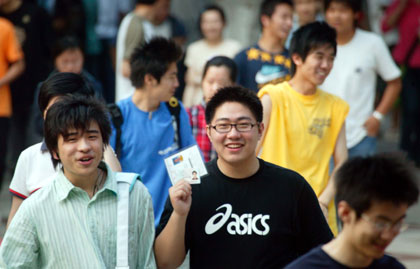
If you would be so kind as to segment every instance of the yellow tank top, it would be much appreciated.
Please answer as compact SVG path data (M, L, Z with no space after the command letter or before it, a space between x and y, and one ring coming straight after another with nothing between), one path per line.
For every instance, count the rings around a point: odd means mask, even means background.
M285 167L298 172L307 180L314 190L318 197L325 188L329 179L329 162L332 156L338 136L349 110L348 104L338 97L318 89L314 95L303 95L294 90L287 81L276 85L269 85L261 89L257 95L261 98L264 94L269 94L272 104L271 116L259 156L266 161ZM329 225L334 234L337 234L337 228L334 201L329 204Z

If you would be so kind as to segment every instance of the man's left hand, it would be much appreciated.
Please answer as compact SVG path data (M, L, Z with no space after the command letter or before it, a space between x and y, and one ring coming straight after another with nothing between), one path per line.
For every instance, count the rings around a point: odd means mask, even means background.
M363 126L364 126L367 132L367 135L371 137L375 137L378 135L380 127L380 121L374 117L372 116L370 116L366 121Z

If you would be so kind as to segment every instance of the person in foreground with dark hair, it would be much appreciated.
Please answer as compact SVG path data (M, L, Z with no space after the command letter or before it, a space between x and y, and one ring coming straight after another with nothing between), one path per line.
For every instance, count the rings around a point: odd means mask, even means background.
M257 96L250 90L240 87L226 87L219 90L207 104L206 111L207 133L219 157L207 163L208 175L201 177L201 184L192 186L185 180L178 181L169 191L169 197L157 231L157 237L155 243L155 253L158 266L164 268L174 268L180 265L189 249L191 268L281 268L312 248L332 239L332 234L323 216L314 192L308 183L298 173L266 162L256 157L255 150L257 142L261 137L264 127L262 120L262 105Z
M179 103L172 104L178 106L177 115L172 115L165 102L170 101L178 85L176 63L181 55L181 49L171 40L158 37L147 42L134 50L130 60L131 70L130 80L136 89L131 96L116 103L121 111L123 122L121 126L120 153L119 159L124 172L134 172L140 174L144 183L152 196L155 216L157 226L168 195L167 190L172 185L164 163L164 159L182 148L192 145L196 143L192 134L188 116L183 106ZM114 127L110 143L117 152L117 133ZM174 127L176 117L179 117L179 124Z
M314 190L332 231L336 235L338 231L336 222L333 179L334 171L329 176L329 162L333 156L335 169L339 167L347 158L347 153L344 123L349 107L343 100L318 88L328 75L333 66L334 58L336 54L336 34L334 29L322 22L313 22L302 27L294 33L291 43L290 51L292 59L292 79L288 82L264 87L258 94L263 104L264 110L264 123L266 131L257 149L259 156L266 161L297 171L307 180Z
M318 268L406 268L394 258L384 254L385 249L401 231L405 230L409 226L404 221L407 209L417 201L419 196L419 188L414 171L401 160L390 156L373 156L371 157L357 157L348 161L337 171L335 179L337 190L336 199L338 203L338 214L343 224L343 228L339 235L330 242L312 250L286 267L290 269L295 268L303 268L307 269Z
M35 193L24 202L11 223L0 248L0 268L115 268L117 263L117 218L120 208L119 199L121 190L117 186L117 180L126 175L113 172L108 165L102 162L104 150L108 143L111 130L106 108L102 103L95 99L81 96L63 96L48 109L44 126L45 141L52 158L53 166L62 165L53 181ZM152 201L149 194L137 175L132 175L132 188L129 198L128 243L128 264L130 268L156 268L153 251L154 233Z
M51 155L48 151L44 140L31 146L21 152L13 176L9 189L13 196L11 208L8 219L8 226L22 202L32 194L52 180L59 168L53 166L51 162ZM40 116L41 115L44 120L49 107L62 97L66 95L79 95L85 97L93 97L95 93L91 85L83 76L72 73L54 73L47 80L40 84L40 88L37 102ZM110 167L116 171L121 171L121 168L115 155L110 147L106 147L105 154L105 160Z

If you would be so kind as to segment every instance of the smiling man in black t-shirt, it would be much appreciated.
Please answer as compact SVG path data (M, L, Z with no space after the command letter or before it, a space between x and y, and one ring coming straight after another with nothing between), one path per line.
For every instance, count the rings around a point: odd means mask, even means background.
M208 175L201 178L201 184L192 186L184 180L176 183L169 191L170 196L157 231L155 246L155 254L159 267L178 267L184 259L186 252L190 250L190 268L280 268L317 245L327 242L333 237L319 207L316 196L310 186L299 174L263 161L256 157L255 149L264 127L262 123L262 106L256 95L249 90L239 87L222 88L209 102L206 109L207 133L218 155L218 159L207 163Z

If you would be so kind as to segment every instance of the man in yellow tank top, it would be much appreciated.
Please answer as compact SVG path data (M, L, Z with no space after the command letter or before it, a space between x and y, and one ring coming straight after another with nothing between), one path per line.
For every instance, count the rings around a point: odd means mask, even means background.
M290 48L290 53L292 60L292 80L275 85L269 85L261 89L258 94L261 99L264 109L264 116L263 121L266 128L261 141L257 147L257 151L262 159L299 172L309 183L315 191L322 209L334 234L337 235L337 227L334 200L335 191L334 184L329 175L329 162L332 156L334 160L334 169L331 175L333 178L335 170L347 159L347 153L345 131L345 119L350 107L340 98L320 90L317 85L322 84L332 68L336 52L336 31L323 22L315 22L300 28L293 36Z

